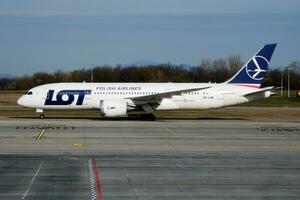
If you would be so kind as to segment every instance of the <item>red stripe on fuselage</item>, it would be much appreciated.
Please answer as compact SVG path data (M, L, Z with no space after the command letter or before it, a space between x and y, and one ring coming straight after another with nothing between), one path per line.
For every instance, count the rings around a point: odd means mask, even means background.
M255 88L259 89L260 87L260 85L254 85L240 84L235 84L233 85L239 86L248 87Z

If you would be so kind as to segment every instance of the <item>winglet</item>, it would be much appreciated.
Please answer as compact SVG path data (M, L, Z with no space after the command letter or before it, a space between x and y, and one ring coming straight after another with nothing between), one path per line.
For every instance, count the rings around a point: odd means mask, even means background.
M272 56L277 44L273 43L275 44L267 44L264 46L241 68L230 80L226 81L226 83L250 87L259 88L264 78L270 62Z

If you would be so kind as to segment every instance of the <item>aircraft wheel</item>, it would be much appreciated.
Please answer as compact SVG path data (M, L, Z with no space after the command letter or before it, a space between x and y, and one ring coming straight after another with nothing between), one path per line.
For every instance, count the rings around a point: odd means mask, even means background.
M147 119L150 121L155 121L156 119L155 115L151 114L148 114Z
M40 114L39 117L40 119L44 119L45 117L45 115L44 114Z

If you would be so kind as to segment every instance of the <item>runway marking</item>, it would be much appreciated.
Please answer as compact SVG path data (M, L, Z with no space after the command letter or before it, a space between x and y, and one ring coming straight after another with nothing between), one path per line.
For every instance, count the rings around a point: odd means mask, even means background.
M265 132L300 132L300 129L295 127L260 127L262 128L258 128L258 130Z
M82 147L84 145L81 143L73 143L72 146L77 147Z
M76 128L72 126L72 127L65 126L61 125L53 125L49 126L48 124L48 126L42 125L28 125L26 126L16 126L16 129L20 130L24 129L24 130L28 129L29 130L40 130L44 129L49 130L47 129L54 130L66 130L70 129L73 130Z
M88 163L90 175L90 184L91 192L92 200L96 200L97 195L96 194L95 184L95 180L92 167L91 160L89 160Z
M40 164L33 177L26 190L21 199L24 200L29 193L31 187L40 171L43 165L44 161L43 160Z
M37 140L41 140L43 137L45 133L46 129L48 126L48 124L47 124L44 126L45 128L41 130L41 131L36 137Z
M93 156L93 158L89 160L88 164L90 173L90 182L91 192L92 200L103 200L102 188L101 187L99 176L99 172L96 165L96 160Z

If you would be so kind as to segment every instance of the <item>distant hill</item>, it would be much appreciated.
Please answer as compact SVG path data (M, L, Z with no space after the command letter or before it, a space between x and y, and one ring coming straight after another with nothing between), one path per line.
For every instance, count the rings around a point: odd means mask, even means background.
M0 73L0 78L15 78L16 76L11 74L5 73Z
M163 64L161 63L150 61L138 61L136 62L124 64L120 65L123 67L127 67L136 66L136 67L143 66L156 65Z

